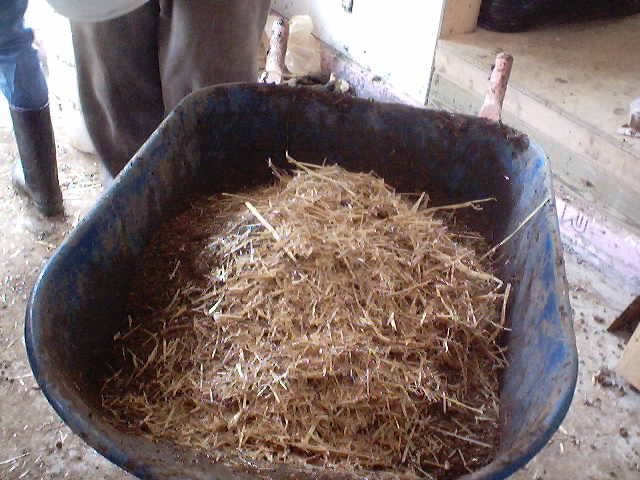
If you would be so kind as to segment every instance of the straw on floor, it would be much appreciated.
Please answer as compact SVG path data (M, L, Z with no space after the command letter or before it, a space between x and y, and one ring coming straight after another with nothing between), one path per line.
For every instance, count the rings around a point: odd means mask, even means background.
M131 329L118 335L115 342L121 358L118 370L103 386L103 404L119 427L204 450L227 463L289 462L304 468L328 468L351 472L392 472L400 476L445 478L476 469L490 460L497 444L498 374L505 365L504 351L496 341L503 331L508 290L493 274L489 261L482 258L489 248L479 235L451 227L444 214L460 207L481 208L479 202L431 209L427 195L403 197L374 175L348 172L336 166L316 166L296 162L293 176L280 175L275 185L244 193L200 200L168 226L152 241L132 296Z

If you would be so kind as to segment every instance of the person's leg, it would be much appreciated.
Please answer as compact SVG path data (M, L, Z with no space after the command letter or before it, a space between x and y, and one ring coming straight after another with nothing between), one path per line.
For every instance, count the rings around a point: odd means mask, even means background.
M160 15L159 42L160 67L165 108L168 112L185 96L195 90L209 85L230 82L246 81L250 82L257 81L257 51L272 0L160 0Z
M48 92L45 78L41 69L37 52L33 47L33 32L24 26L24 16L27 6L27 0L4 0L0 5L0 88L9 103L19 156L14 166L13 183L16 188L30 197L42 213L48 216L60 214L63 210L62 196L59 185L57 173L55 144L48 103Z
M159 124L164 114L158 59L158 1L151 1L131 13L109 21L93 23L72 22L72 30L77 72L80 103L90 137L101 160L111 176L115 177Z

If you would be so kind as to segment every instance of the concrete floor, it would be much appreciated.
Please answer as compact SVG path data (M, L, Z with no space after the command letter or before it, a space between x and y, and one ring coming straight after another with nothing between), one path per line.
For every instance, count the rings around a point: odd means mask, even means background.
M38 389L30 371L23 345L23 321L26 299L43 263L77 221L92 205L100 192L95 158L78 152L70 146L69 127L76 111L72 94L65 82L52 82L52 108L58 145L59 167L67 214L63 220L51 222L40 217L26 200L16 195L10 185L10 168L17 154L11 131L3 106L0 118L0 289L0 479L57 479L82 480L93 478L120 480L132 478L90 449L62 423ZM613 278L610 273L592 269L578 256L567 253L566 258L580 359L579 381L573 404L564 424L549 444L526 468L514 475L515 480L568 479L601 480L610 478L628 480L640 478L640 394L622 382L612 387L594 383L593 378L603 367L614 368L622 351L624 340L607 333L606 326L629 302L634 292L628 290L623 278ZM69 66L63 55L49 61L52 75L60 75Z

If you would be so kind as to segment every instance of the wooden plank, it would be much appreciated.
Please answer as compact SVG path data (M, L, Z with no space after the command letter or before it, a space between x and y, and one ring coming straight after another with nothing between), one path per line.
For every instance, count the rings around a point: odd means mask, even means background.
M635 331L640 323L640 296L638 296L616 320L608 327L608 331L613 332L613 331L624 330Z
M446 0L440 35L442 37L473 32L476 28L481 4L481 0Z
M640 389L640 327L638 327L623 352L622 357L616 369L617 373L636 388Z

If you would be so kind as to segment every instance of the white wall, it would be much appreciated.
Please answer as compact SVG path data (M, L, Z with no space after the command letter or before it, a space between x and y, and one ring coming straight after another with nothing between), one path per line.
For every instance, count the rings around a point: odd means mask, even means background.
M426 99L437 39L439 32L444 0L354 0L352 13L345 12L342 7L342 0L273 0L273 9L284 15L307 14L311 15L316 26L316 33L319 38L387 80L394 88L414 99L423 103Z

